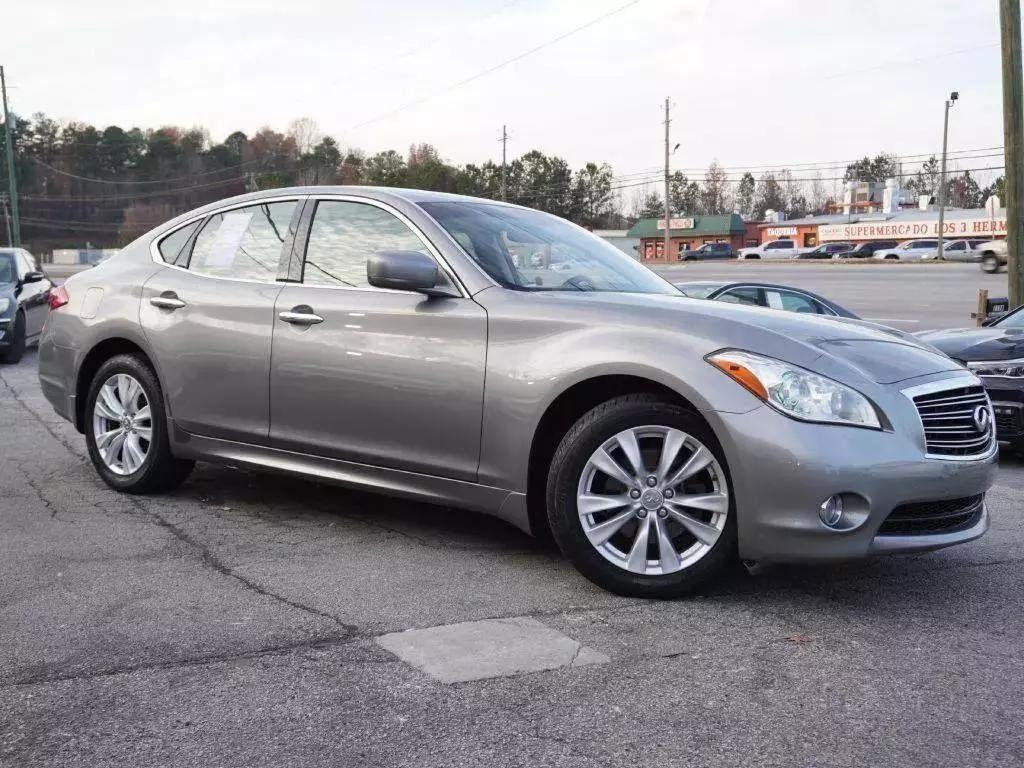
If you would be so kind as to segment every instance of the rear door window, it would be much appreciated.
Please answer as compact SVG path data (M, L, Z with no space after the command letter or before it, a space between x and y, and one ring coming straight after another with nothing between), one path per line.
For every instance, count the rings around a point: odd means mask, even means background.
M188 270L210 276L272 282L276 279L283 246L289 240L289 226L297 205L297 201L280 201L233 209L212 215L203 226L196 238L188 264Z

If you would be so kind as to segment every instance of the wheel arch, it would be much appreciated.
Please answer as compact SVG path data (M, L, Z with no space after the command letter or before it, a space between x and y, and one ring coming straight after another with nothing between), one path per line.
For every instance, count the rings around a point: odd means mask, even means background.
M526 505L530 529L534 535L549 541L551 537L545 506L546 485L548 468L562 438L577 420L594 407L615 397L628 394L650 393L691 410L714 431L695 404L676 390L664 384L644 376L629 374L600 374L578 381L567 387L550 402L539 420L531 441L527 468Z
M159 375L150 355L139 343L126 337L117 336L106 338L96 343L84 356L78 367L75 386L75 410L74 419L75 427L80 433L84 433L86 399L93 377L106 360L120 354L130 354L139 358L153 371L159 383Z

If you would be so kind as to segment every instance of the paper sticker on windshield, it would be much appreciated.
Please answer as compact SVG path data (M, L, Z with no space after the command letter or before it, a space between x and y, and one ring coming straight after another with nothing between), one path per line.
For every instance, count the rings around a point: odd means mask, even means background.
M770 308L777 309L784 309L784 307L781 296L778 292L768 291L764 291Z
M205 263L206 267L231 267L241 244L242 239L248 230L253 214L252 212L238 212L225 214Z

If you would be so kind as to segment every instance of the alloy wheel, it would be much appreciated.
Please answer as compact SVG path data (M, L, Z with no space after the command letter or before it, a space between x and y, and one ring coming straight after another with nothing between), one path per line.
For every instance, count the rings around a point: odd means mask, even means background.
M622 430L593 451L581 474L577 491L577 509L584 532L592 545L606 560L629 572L649 576L671 574L693 565L712 549L724 530L729 510L728 486L722 468L709 448L691 435L672 427L649 425Z
M129 475L137 471L145 461L152 442L152 421L150 404L143 388L137 379L128 374L118 373L110 377L102 386L97 394L93 412L93 435L97 450L106 467L117 475Z

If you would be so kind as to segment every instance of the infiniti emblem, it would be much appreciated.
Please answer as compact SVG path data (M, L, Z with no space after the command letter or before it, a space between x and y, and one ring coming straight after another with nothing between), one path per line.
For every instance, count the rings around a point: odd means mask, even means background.
M984 405L980 405L973 411L973 422L978 431L983 434L988 432L990 421L990 416L988 408Z

